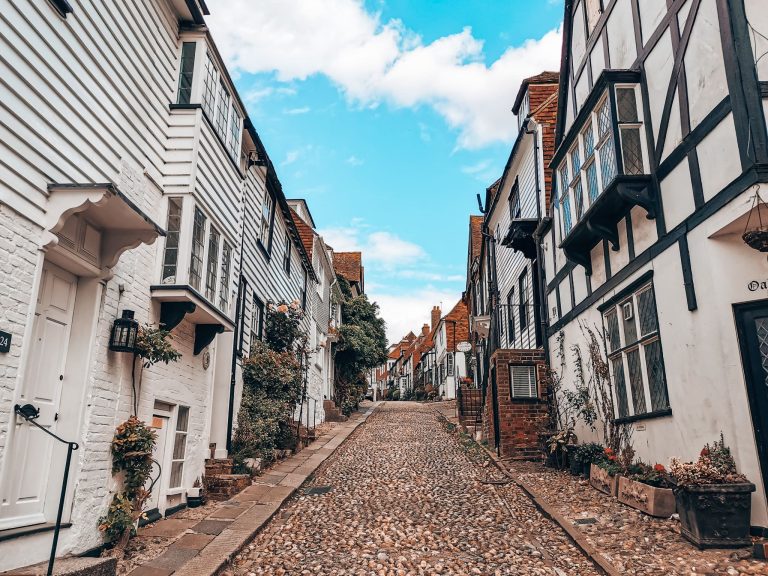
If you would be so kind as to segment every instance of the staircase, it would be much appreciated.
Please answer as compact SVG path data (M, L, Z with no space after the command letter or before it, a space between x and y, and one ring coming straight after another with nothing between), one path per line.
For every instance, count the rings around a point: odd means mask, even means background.
M330 422L345 422L349 419L341 413L340 409L336 406L334 401L330 400L324 400L323 405L325 413L325 421Z
M223 501L229 499L251 485L251 477L247 474L232 474L233 461L230 457L226 459L207 459L205 465L205 492L207 499L215 501Z

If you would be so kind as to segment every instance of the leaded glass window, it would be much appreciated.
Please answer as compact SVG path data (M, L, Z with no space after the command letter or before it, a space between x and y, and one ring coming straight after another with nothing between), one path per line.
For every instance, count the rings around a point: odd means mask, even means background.
M231 106L230 119L229 150L231 157L235 160L237 160L239 156L241 132L240 127L241 120L233 102Z
M177 98L177 104L189 104L191 100L191 96L196 46L196 42L184 42L182 48Z
M605 311L604 316L608 350L616 398L616 413L619 418L669 410L669 402L654 294L652 285L648 284L636 291L629 297Z
M227 124L229 112L229 95L223 82L220 82L218 88L215 126L218 133L222 140L226 143L227 133Z
M212 120L214 116L214 108L216 100L216 88L218 76L218 71L209 56L206 60L205 75L203 90L202 106L208 117Z
M620 130L622 146L622 156L624 173L630 175L639 175L644 173L643 157L642 152L640 129L639 127L626 127L622 126Z
M220 233L213 227L211 227L208 239L208 252L206 278L206 282L205 297L211 302L215 302L217 283L219 247Z
M161 282L165 284L175 284L177 276L179 241L181 228L182 206L182 198L169 198L168 205L168 215L167 220L165 244Z
M231 268L232 252L232 246L224 239L222 246L219 297L219 301L218 305L219 309L226 313L228 312L230 295L229 282Z
M190 285L197 290L201 290L201 285L203 269L203 258L205 246L205 237L206 217L199 208L195 208L192 244L192 250L190 264Z

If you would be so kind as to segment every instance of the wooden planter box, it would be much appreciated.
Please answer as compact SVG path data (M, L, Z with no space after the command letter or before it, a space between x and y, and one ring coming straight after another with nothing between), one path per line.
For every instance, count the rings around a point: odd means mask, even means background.
M655 487L624 477L620 477L618 484L618 500L622 503L641 511L651 516L669 518L676 510L676 503L675 496L672 489Z
M683 537L701 549L710 548L731 548L751 545L750 533L751 493L755 491L755 485L750 483L739 484L690 486L676 490L675 493Z
M608 495L616 497L618 490L618 484L619 476L613 476L603 469L594 464L592 464L590 468L590 484L598 490Z

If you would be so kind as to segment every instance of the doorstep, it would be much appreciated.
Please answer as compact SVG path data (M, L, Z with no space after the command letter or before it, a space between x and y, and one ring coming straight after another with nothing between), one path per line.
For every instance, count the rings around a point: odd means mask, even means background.
M174 520L161 520L152 527L140 530L140 536L146 536L155 530L180 536L160 556L133 569L128 576L214 576L250 542L282 506L334 451L339 446L371 415L380 403L376 403L366 412L353 414L348 421L335 427L316 439L311 446L282 462L261 476L255 477L253 484L229 500L224 502L211 514L201 521L178 521L167 529L159 526ZM306 451L310 449L314 450L310 457ZM275 467L285 472L275 473Z

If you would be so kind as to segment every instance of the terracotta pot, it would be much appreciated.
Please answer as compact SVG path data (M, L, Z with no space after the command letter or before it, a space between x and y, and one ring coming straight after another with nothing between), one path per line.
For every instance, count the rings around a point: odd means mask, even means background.
M739 484L705 485L691 486L677 489L675 493L681 525L681 533L689 541L701 549L710 548L731 548L751 545L750 532L751 502L751 493L755 491L755 485L750 483Z
M620 477L618 485L618 500L623 503L640 511L652 516L669 518L676 510L676 505L675 496L672 489L656 487L646 484L624 477Z
M617 496L618 488L618 482L619 476L610 475L607 471L594 464L592 464L590 468L590 484L598 490L608 495L615 497Z

